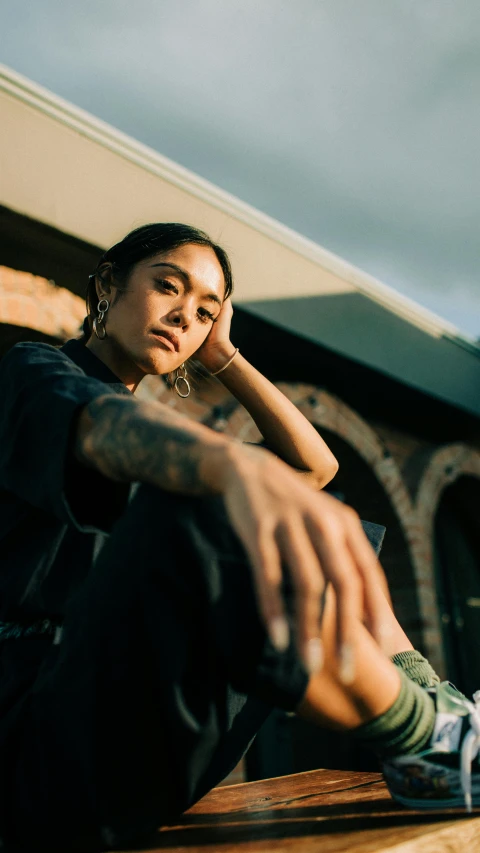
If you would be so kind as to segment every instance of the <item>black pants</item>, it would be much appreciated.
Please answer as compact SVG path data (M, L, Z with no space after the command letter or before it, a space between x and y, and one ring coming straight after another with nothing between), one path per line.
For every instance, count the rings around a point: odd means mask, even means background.
M60 642L50 647L11 740L15 758L7 796L6 845L27 850L93 850L126 845L182 812L228 774L237 763L273 706L293 710L304 693L308 678L292 646L281 656L273 650L258 619L250 571L243 551L226 520L222 502L217 498L185 498L141 485L102 550L86 582L69 605Z

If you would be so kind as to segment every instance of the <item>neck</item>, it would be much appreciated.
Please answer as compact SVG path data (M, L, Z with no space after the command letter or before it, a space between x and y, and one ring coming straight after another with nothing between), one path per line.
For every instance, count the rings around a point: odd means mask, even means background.
M107 337L100 341L93 333L86 343L86 347L118 377L133 394L146 374L135 364L134 364L125 352L116 346L114 342Z

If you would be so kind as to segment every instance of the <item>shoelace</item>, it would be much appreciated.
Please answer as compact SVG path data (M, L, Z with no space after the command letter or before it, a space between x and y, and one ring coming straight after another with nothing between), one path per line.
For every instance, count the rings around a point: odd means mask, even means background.
M472 805L471 766L477 756L480 748L480 690L473 695L473 702L470 707L469 722L471 727L463 741L461 749L461 783L465 801L466 812L471 813Z

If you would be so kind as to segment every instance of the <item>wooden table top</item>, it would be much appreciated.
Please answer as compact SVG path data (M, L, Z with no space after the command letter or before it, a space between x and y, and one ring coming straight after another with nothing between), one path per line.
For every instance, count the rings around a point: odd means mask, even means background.
M480 853L480 810L472 816L461 810L426 812L408 810L392 802L380 774L344 771L318 770L310 772L214 789L182 817L178 825L165 827L160 830L150 851L202 853L258 853L281 851L292 853L380 853L458 853Z

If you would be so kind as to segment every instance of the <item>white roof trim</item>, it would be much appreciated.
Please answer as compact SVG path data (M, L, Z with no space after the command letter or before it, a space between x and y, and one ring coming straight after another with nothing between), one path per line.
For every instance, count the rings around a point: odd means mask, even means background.
M0 64L0 89L133 163L197 197L243 223L303 256L354 286L356 290L408 322L435 336L444 336L480 357L480 344L472 337L468 337L449 322L310 240L199 176L85 111L73 105L4 65Z

